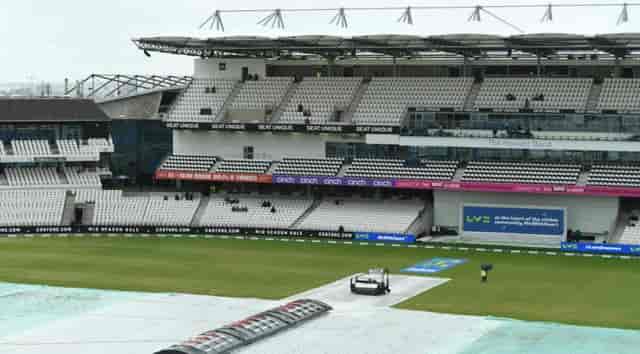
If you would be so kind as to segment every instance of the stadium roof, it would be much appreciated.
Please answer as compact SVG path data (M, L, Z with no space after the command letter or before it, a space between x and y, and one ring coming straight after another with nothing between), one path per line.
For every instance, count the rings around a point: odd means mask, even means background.
M640 33L605 34L592 36L573 34L545 33L518 35L506 37L481 34L460 34L434 35L425 37L409 35L371 35L348 37L342 37L323 35L312 35L279 37L275 38L256 36L232 36L201 39L190 37L148 37L133 39L137 47L142 50L184 55L211 57L212 56L234 56L270 58L285 55L357 56L359 52L386 55L417 55L428 52L442 52L457 55L466 55L470 56L496 52L517 51L542 55L548 55L558 52L574 52L596 51L620 57L640 52Z
M31 98L24 97L16 98L13 97L9 98L0 98L0 123L43 122L49 123L60 122L95 122L110 121L110 119L98 106L93 100L85 99L57 98Z

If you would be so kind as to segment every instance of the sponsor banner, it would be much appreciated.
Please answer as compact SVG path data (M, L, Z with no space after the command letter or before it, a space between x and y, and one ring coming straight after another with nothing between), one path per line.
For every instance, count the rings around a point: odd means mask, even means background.
M376 125L372 126L367 125L319 124L277 124L255 123L208 123L186 122L164 122L165 127L172 129L188 129L207 130L230 131L267 132L288 132L311 133L366 134L399 134L400 130L400 126L380 126Z
M95 234L191 234L214 235L251 236L294 237L307 237L337 239L352 239L354 234L351 232L338 232L319 230L303 230L281 229L234 227L221 227L213 226L209 227L169 226L93 226L81 225L79 226L53 226L31 227L0 227L0 234L41 234L45 233L50 234L72 233Z
M249 183L261 183L315 185L326 185L372 187L407 189L420 189L427 190L431 189L461 191L498 192L528 193L541 194L558 194L579 195L640 197L640 188L558 185L518 184L512 183L491 183L461 182L403 179L385 179L345 177L310 176L268 175L233 173L208 173L167 170L156 170L156 179L165 180L183 180Z
M157 170L155 176L156 179L163 180L182 180L201 181L224 182L251 183L263 183L268 184L272 183L272 176L270 175L243 173L221 173L199 172L190 172L166 170Z
M372 187L384 187L388 188L393 187L393 180L379 179L348 177L337 177L315 176L296 176L274 175L272 179L274 184L295 184L318 185L349 186Z
M635 255L640 255L640 245L612 244L585 243L561 242L561 250L568 252L592 253L603 254Z
M371 232L355 232L353 236L354 240L362 241L375 242L380 242L403 243L415 243L415 236L410 234L379 233Z
M538 208L528 207L509 207L464 205L462 208L462 224L464 233L479 233L510 234L553 236L562 237L565 232L565 211L561 209Z
M467 262L467 259L441 258L433 258L428 260L421 262L407 268L401 269L401 272L429 274L435 273L446 270Z

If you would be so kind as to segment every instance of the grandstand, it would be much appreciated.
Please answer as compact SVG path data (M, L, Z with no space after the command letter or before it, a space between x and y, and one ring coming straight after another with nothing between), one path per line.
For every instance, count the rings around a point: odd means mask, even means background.
M528 35L509 37L470 35L415 37L398 36L253 38L225 37L216 42L194 39L184 42L168 37L134 39L139 49L194 55L194 77L171 89L175 97L141 95L100 103L107 112L138 111L146 98L165 111L145 118L158 121L158 136L172 137L162 154L137 151L134 164L121 149L129 142L124 130L113 139L109 119L89 108L87 100L77 100L78 115L59 105L74 100L32 101L52 106L26 109L24 99L12 106L1 100L10 124L25 125L0 132L0 190L42 190L63 192L62 218L66 224L107 227L185 227L194 230L278 230L310 235L332 232L405 235L435 241L481 242L556 247L565 241L617 242L630 240L634 230L622 205L640 196L640 148L637 93L640 70L633 59L640 48L640 37L630 34L585 37L570 35ZM142 189L133 191L119 180L110 178L110 165L119 164L135 171L138 162L155 171L154 179L145 183L129 176ZM42 131L28 130L44 120L56 127ZM84 215L72 217L72 205L81 209ZM227 52L227 57L208 55L214 52ZM540 43L554 42L554 50ZM497 227L506 220L511 220L508 227ZM53 116L36 112L46 108ZM497 217L486 223L486 215Z

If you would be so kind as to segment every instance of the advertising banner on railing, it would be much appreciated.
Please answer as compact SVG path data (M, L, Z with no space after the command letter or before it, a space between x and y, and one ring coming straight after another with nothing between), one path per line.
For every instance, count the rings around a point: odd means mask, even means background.
M464 233L501 234L512 234L529 235L552 236L563 237L565 233L565 210L557 208L531 207L516 207L484 205L463 205L461 215L462 219L461 223Z
M180 180L199 181L222 182L249 183L255 183L268 184L272 183L272 175L244 173L222 173L200 172L177 171L160 169L156 171L155 178L158 180Z
M585 253L607 254L630 255L636 255L640 256L640 245L612 244L584 243L562 242L561 247L562 251Z
M415 243L416 239L414 235L408 234L381 233L370 232L357 232L353 234L354 240L362 241L375 242L382 242L405 243Z

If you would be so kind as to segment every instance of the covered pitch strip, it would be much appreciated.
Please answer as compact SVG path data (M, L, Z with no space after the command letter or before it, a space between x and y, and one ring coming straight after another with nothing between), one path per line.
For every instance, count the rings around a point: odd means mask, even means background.
M332 307L320 301L305 299L290 302L282 306L272 309L220 328L202 333L197 336L167 349L156 352L155 354L211 354L226 353L254 342L317 317L330 311Z

